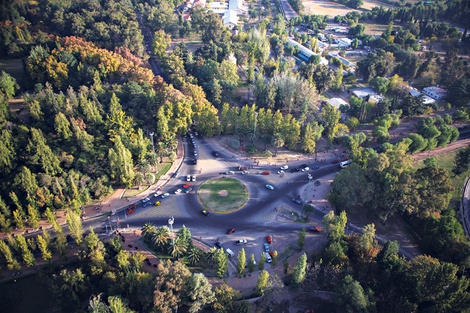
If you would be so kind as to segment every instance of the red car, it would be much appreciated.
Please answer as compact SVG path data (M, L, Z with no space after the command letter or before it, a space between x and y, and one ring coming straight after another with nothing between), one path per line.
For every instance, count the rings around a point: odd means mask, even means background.
M337 160L333 160L332 163L333 164L339 163L339 161Z
M136 211L132 208L128 208L126 212L126 215L129 215L135 212Z
M314 232L321 232L322 230L322 228L317 226L318 227L311 226L310 230Z
M348 157L345 157L340 160L343 161L343 162L348 160Z
M183 187L184 188L188 188L191 184L190 183L186 183Z
M267 236L266 237L267 243L269 243L269 245L272 241L271 237L269 235Z
M266 171L262 172L262 175L268 175L271 173L269 171Z
M273 258L274 257L274 253L271 251L269 251L269 255Z
M227 230L227 234L230 234L235 232L235 229L232 228Z

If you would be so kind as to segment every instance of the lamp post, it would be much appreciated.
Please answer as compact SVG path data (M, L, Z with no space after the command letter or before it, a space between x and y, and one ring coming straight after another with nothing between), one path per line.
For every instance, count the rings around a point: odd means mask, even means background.
M168 223L170 227L172 241L172 245L174 249L174 242L173 229L174 219L172 216L169 220L168 218Z
M152 143L153 153L154 157L155 169L155 173L158 174L158 171L156 157L154 144L153 135L154 137L154 132L151 132L150 135Z
M310 173L308 175L308 182L306 190L305 188L305 193L303 203L300 217L302 218L303 212L305 205L305 204L307 197L307 193L309 186L310 183L313 177L312 177Z
M255 112L255 121L254 126L253 141L253 146L254 144L256 134L257 118L258 114L259 113Z

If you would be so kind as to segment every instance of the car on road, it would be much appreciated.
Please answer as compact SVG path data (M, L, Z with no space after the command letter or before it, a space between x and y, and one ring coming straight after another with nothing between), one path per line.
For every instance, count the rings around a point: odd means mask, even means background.
M235 255L233 251L230 249L228 248L225 250L229 257L233 257Z
M185 191L185 193L188 193L192 191L192 190L191 186L189 189L188 187Z
M310 170L310 168L308 167L306 167L302 169L302 172L306 172Z
M205 210L201 210L201 214L205 215L206 216L210 215L209 214L209 212Z
M154 195L154 197L159 197L157 196L161 195L161 191L157 191Z
M236 241L236 245L242 245L247 244L247 240L245 239L241 239Z
M188 174L186 179L189 183L191 180L191 176L189 175Z
M242 175L246 175L248 172L249 171L245 171L241 172Z
M269 245L266 243L264 243L264 248L265 252L269 252L270 250Z
M269 171L266 171L262 172L262 175L268 175L271 173Z
M154 204L154 206L158 206L162 204L160 203L162 202L158 201Z
M191 184L189 183L185 183L187 184L183 185L183 189L184 187L185 189L189 187Z
M196 156L197 158L198 153L197 155L197 151L194 151L194 156Z
M282 170L281 170L276 173L280 175L282 175L286 173Z
M321 232L322 230L322 228L317 226L316 227L312 226L310 228L311 231L316 232Z
M269 245L272 241L271 237L268 235L267 234L266 239L266 240Z
M197 159L194 159L193 162L194 165L198 164L197 163Z
M219 157L219 153L217 151L213 151L212 154L214 157Z
M292 168L290 171L291 173L298 172L301 170L298 168Z
M191 181L195 182L196 181L196 177L194 174L191 178Z
M285 165L279 168L282 170L286 170L290 167L287 165Z
M340 160L343 161L343 162L348 160L348 157L345 157Z
M307 164L302 164L298 167L301 169L302 169L308 166L307 165Z
M274 187L271 185L267 184L265 187L270 190L274 190Z
M160 198L164 199L170 195L169 193L166 193L160 196L162 197Z
M265 256L266 262L271 263L272 261L272 259L268 252L265 252Z
M144 201L141 202L145 203L150 201L150 197L148 197L142 200Z
M194 148L197 148L197 144L195 143L193 143Z
M176 178L179 173L178 171L177 171L173 173L171 177L172 178Z
M234 175L235 174L234 171L229 171L225 172L225 175Z
M177 191L176 189L174 193L177 194L181 193L182 190L181 189L177 189Z
M319 166L314 166L313 165L312 170L316 170L320 168Z
M126 214L129 215L135 212L136 211L132 208L128 208L126 211Z
M143 207L146 207L152 205L152 203L150 201L145 203L144 202Z
M301 204L301 200L297 198L292 198L292 202L297 203L295 204L300 205Z
M222 248L223 246L223 244L218 241L215 243L215 246L218 248Z
M334 160L330 163L335 164L339 163L339 160Z
M231 234L235 232L235 229L231 228L229 229L227 229L227 234Z

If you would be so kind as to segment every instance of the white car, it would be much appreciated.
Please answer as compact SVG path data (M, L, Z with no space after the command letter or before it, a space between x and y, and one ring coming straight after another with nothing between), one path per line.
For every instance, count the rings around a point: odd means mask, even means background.
M192 179L193 182L196 181L196 176L194 175L193 174Z
M231 249L227 248L226 251L226 253L230 256L228 257L233 257L235 255L233 251Z
M228 171L224 174L229 175L234 175L235 174L234 171Z
M310 170L309 167L306 167L302 169L302 172L306 172Z
M147 199L146 197L143 201L143 203L145 203L151 200L150 199L149 196Z
M247 240L245 239L241 239L237 241L236 240L236 245L242 245L247 244Z
M285 174L286 173L282 170L281 170L277 172L279 175Z
M195 150L194 152L194 156L197 156L197 152Z
M282 170L286 170L290 167L287 165L285 165L279 168Z
M191 180L191 175L187 175L186 181L187 180L189 183Z
M181 193L182 190L181 189L177 189L175 192L175 194L177 194Z
M162 197L160 198L164 199L170 195L169 193L166 193L160 196Z
M157 191L154 195L154 197L158 197L161 193L161 191Z
M263 253L265 254L266 262L271 263L272 261L272 259L268 252Z
M245 175L249 172L246 171L241 172L242 175Z

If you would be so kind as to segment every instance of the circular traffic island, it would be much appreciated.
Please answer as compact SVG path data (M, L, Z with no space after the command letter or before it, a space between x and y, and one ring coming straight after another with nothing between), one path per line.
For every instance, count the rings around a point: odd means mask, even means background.
M234 178L216 178L205 181L199 188L197 192L197 198L201 205L207 210L217 213L228 213L236 211L242 208L247 203L249 196L249 191L246 185L240 181Z

